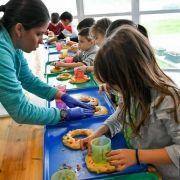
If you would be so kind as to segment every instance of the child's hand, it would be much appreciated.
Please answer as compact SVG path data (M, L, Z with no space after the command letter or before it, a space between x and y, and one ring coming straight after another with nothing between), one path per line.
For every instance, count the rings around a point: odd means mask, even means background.
M91 141L95 138L94 134L86 138L80 140L80 145L82 150L84 150L87 146L88 150L88 154L91 154L92 152L91 145Z
M81 70L84 72L86 72L87 66L81 66L77 68Z
M107 159L111 165L115 166L117 171L121 171L127 168L128 167L133 165L136 164L136 159L135 150L131 149L120 149L118 150L113 150L107 154Z
M68 65L66 63L59 61L55 63L55 67L66 67Z
M78 49L76 53L77 56L79 56L81 52L82 51Z

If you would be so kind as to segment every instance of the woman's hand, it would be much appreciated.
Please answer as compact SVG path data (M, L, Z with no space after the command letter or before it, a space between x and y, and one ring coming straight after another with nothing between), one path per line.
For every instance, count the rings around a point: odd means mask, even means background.
M56 94L55 95L55 99L59 100L60 98L61 100L61 97L64 93L65 95L65 93L59 90L58 90Z
M71 108L78 107L79 107L92 110L94 111L94 106L90 104L79 101L81 100L76 99L69 95L64 93L64 94L61 95L61 99L67 106Z
M65 111L67 111L67 115L65 119L67 120L71 120L75 119L76 120L80 118L85 118L93 116L94 112L94 110L92 109L88 109L77 107L73 108L70 108Z
M120 149L118 150L113 150L107 154L107 159L111 165L115 166L117 171L121 171L125 169L130 166L135 165L137 163L136 160L135 150L131 149Z

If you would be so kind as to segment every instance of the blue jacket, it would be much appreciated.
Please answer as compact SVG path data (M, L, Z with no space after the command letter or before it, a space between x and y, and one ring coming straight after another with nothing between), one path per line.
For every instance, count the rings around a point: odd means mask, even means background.
M60 113L59 109L51 108L39 107L31 103L26 97L23 92L23 88L28 91L42 98L50 101L50 100L54 99L55 94L57 93L57 89L54 88L41 81L36 77L32 73L28 66L27 62L23 55L22 51L14 48L10 35L4 27L0 26L0 101L10 115L15 121L19 123L30 124L39 124L43 125L48 124L56 124L60 119Z

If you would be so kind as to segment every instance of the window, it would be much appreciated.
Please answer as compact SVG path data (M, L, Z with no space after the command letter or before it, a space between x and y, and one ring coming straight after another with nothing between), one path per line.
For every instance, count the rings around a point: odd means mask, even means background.
M140 0L139 5L140 3L140 11L156 10L167 10L180 9L180 0L172 0L174 1L166 0Z
M100 14L111 13L115 13L130 12L131 10L131 0L100 0L92 0L94 1L88 0L84 0L84 12L86 15L93 14Z
M76 16L77 15L76 0L58 1L60 0L42 0L47 7L50 13L56 12L60 14L64 12L64 11L68 11L69 12L74 16Z
M9 0L1 0L0 5L5 5L8 1ZM4 13L2 12L0 12L0 19L2 17Z
M1 0L1 5L5 5L9 0Z
M147 28L150 40L153 46L157 51L159 61L160 66L165 69L174 68L180 68L180 48L179 44L180 40L180 20L179 22L180 17L180 13L174 13L170 14L159 14L141 15L140 18L140 23L146 27Z
M172 45L174 44L173 50L174 49L176 49L180 51L179 41L180 41L180 13L176 14L160 14L146 15L142 15L140 16L140 20L141 24L145 26L148 29L150 37L151 37L154 42L153 44L160 46L165 46L168 48L166 49L172 50ZM177 39L178 37L179 39Z

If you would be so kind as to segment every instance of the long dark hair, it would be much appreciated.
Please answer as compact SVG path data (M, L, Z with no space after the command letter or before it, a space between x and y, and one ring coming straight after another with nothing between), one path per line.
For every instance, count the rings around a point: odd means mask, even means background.
M26 30L28 30L35 27L38 27L49 21L49 15L48 10L44 4L41 0L9 0L5 5L1 5L0 7L0 11L4 12L4 14L1 20L1 24L9 31L10 31L12 27L18 23L22 23L22 24Z
M174 102L174 113L175 121L178 122L177 107L179 105L180 99L179 90L168 76L164 74L157 64L153 50L150 45L148 39L144 36L137 30L131 26L126 25L117 29L105 42L98 52L95 59L94 66L95 76L100 82L107 83L112 87L118 87L123 97L124 104L123 111L123 116L125 120L128 114L128 120L135 133L139 132L140 127L148 117L150 108L150 105L152 101L151 90L155 90L163 94L159 101L156 105L157 106L161 103L166 95L170 95ZM139 124L134 123L133 118L130 112L132 106L138 103L140 105L141 115L139 120L135 119ZM135 100L133 105L132 103L132 98Z

